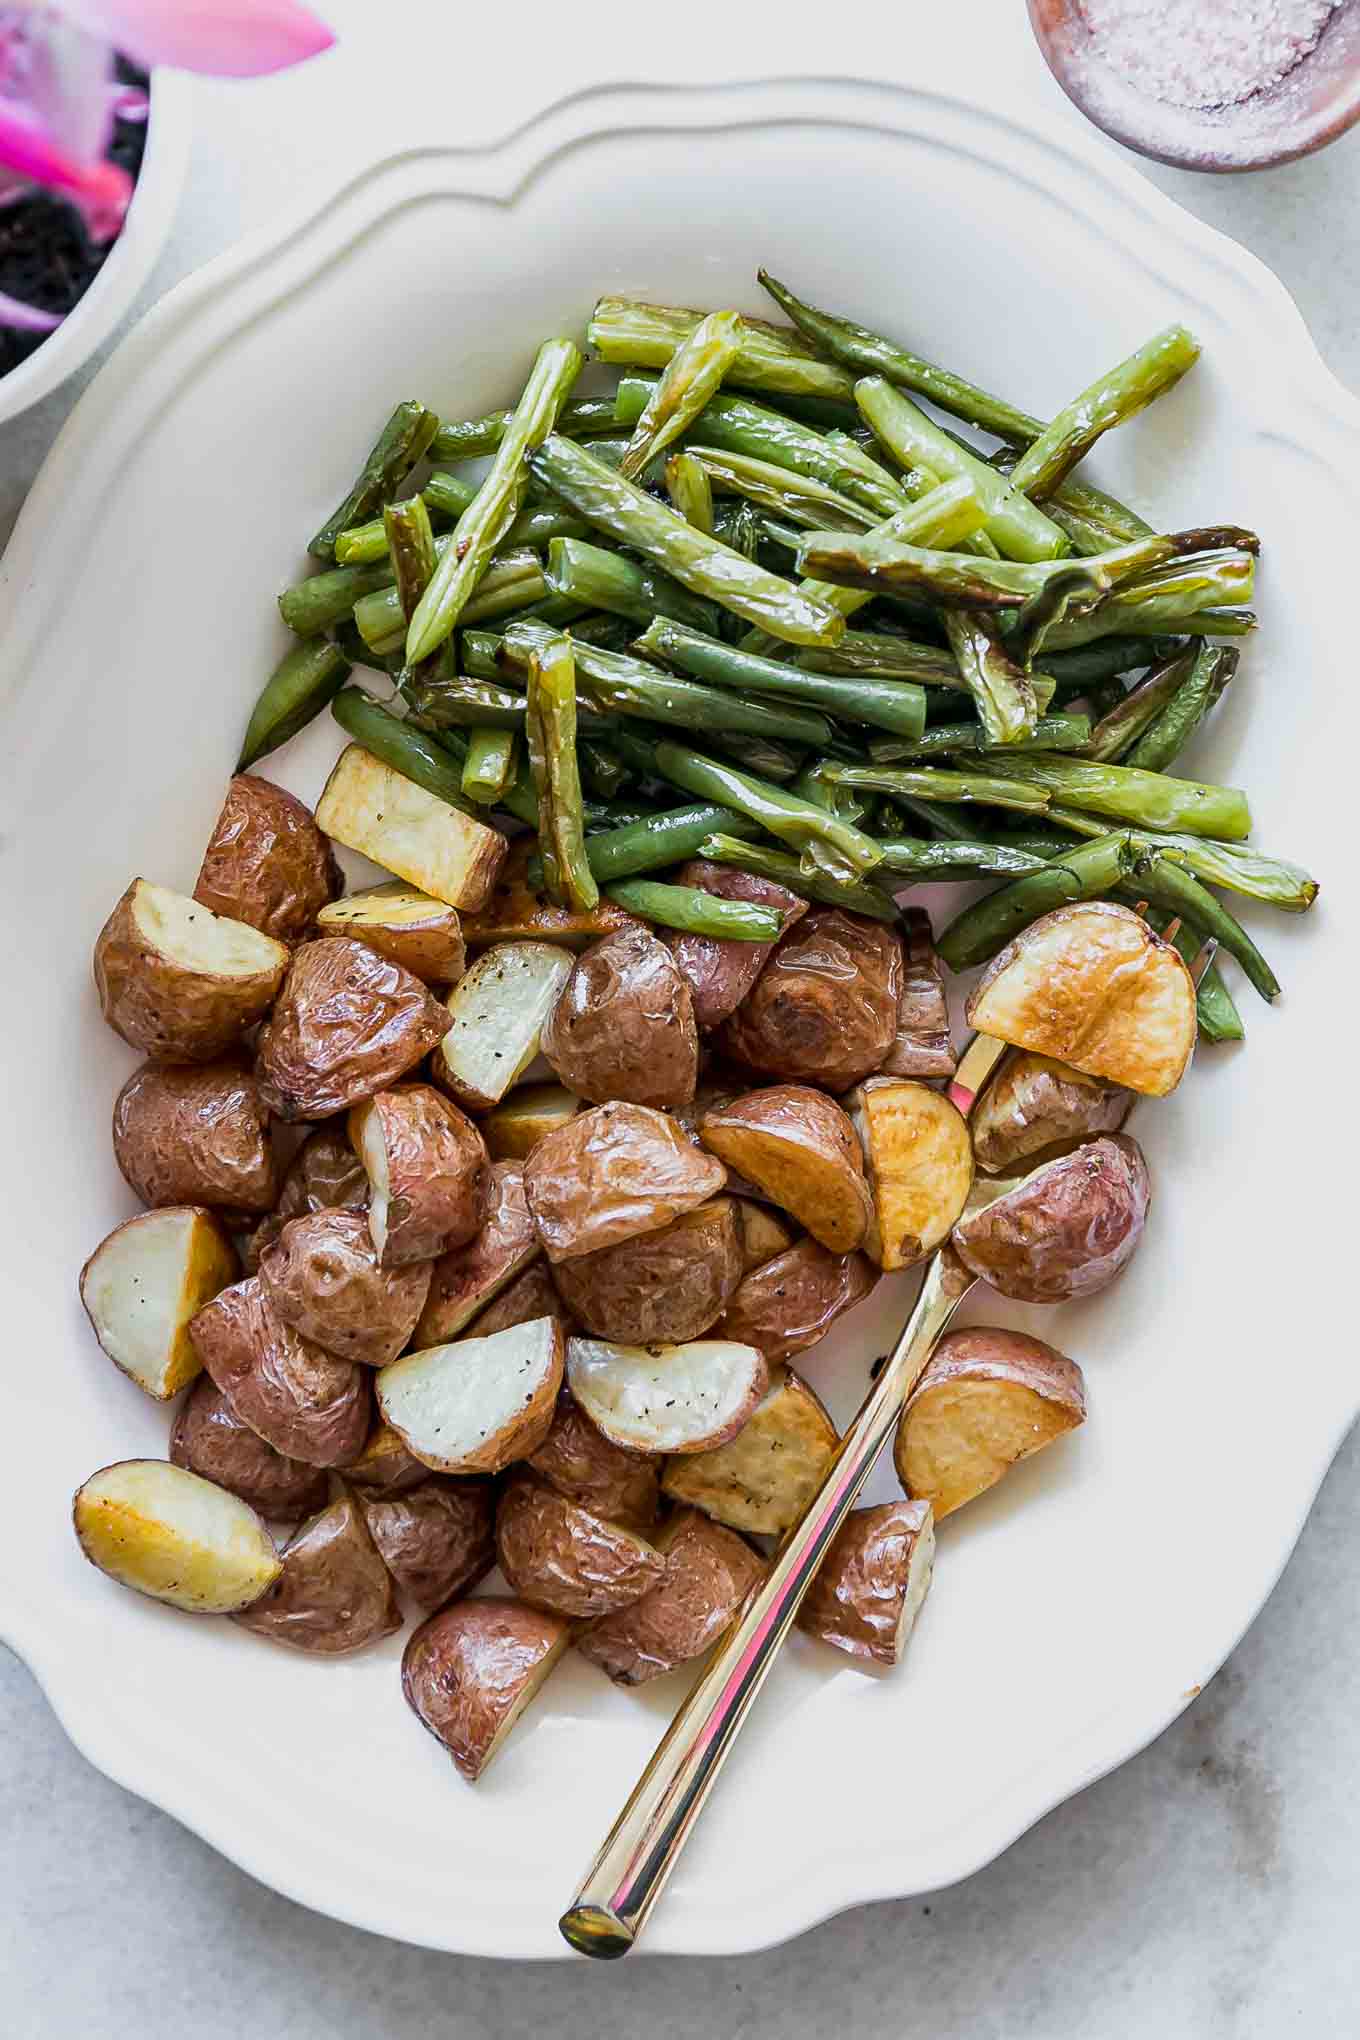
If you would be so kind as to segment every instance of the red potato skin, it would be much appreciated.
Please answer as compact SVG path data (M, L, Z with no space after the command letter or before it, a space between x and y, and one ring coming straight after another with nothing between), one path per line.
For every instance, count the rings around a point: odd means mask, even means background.
M717 939L685 933L672 934L669 944L677 965L690 986L696 1023L702 1031L715 1028L736 1010L756 981L776 944ZM715 897L772 907L782 914L781 936L808 911L808 903L784 887L761 877L703 859L692 859L681 868L675 883L710 893Z
M408 1084L377 1093L368 1108L379 1117L387 1156L390 1190L382 1262L385 1268L431 1260L474 1239L486 1223L491 1207L492 1185L490 1160L480 1132L463 1111L427 1084Z
M659 1459L629 1451L603 1436L565 1388L560 1396L548 1435L526 1462L540 1478L569 1501L611 1521L645 1531L655 1523L659 1504Z
M796 1620L799 1629L861 1661L889 1667L898 1662L897 1635L913 1552L933 1515L928 1501L899 1501L850 1512L834 1540L805 1597Z
M576 1328L542 1259L532 1263L503 1290L456 1336L463 1337L483 1337L546 1316L561 1325L565 1337ZM418 1342L422 1347L426 1342L419 1338Z
M741 1226L734 1203L725 1198L674 1220L669 1226L557 1264L553 1278L573 1318L595 1336L625 1344L681 1343L698 1338L718 1321L742 1277Z
M329 1487L326 1471L281 1455L245 1424L207 1375L200 1375L179 1409L171 1432L168 1455L172 1463L223 1486L267 1519L304 1517L325 1506Z
M379 1419L374 1425L358 1458L345 1462L344 1477L347 1482L373 1496L393 1496L407 1493L431 1479L430 1470L410 1453L396 1432Z
M542 1052L563 1084L575 1094L598 1104L618 1100L655 1107L682 1105L693 1098L698 1076L698 1038L691 992L668 947L647 928L637 923L596 942L578 959L541 1036Z
M496 1516L496 1552L503 1573L514 1592L527 1603L573 1619L591 1619L633 1603L659 1581L665 1572L662 1555L631 1533L572 1502L543 1483L522 1479L513 1481L502 1496Z
M993 1380L1028 1387L1048 1401L1060 1397L1078 1424L1086 1415L1084 1379L1078 1366L1059 1350L1030 1335L999 1327L967 1327L950 1332L940 1340L906 1405L934 1389L956 1381Z
M229 980L181 971L167 965L139 928L133 909L141 879L132 881L97 936L93 956L93 977L102 1015L115 1032L150 1059L173 1064L214 1062L236 1049L244 1032L267 1013L278 991L284 967L282 950L268 968L244 979Z
M563 1648L571 1631L564 1619L509 1599L486 1597L463 1601L430 1617L410 1637L401 1660L404 1697L424 1726L443 1744L463 1777L475 1782L484 1766L496 1730L545 1661Z
M403 1623L393 1583L370 1537L354 1497L346 1493L304 1524L283 1550L283 1571L263 1596L232 1620L269 1640L307 1653L333 1656L354 1652L397 1632Z
M664 1226L722 1190L728 1174L720 1161L695 1147L675 1120L652 1108L617 1101L581 1113L538 1143L525 1163L525 1191L534 1224L550 1261L558 1262Z
M123 1176L138 1197L151 1208L192 1203L237 1213L268 1213L278 1194L278 1171L263 1098L250 1071L235 1060L182 1066L147 1062L131 1075L115 1101L112 1130L115 1157Z
M880 1068L896 1040L903 971L902 948L894 929L837 908L815 907L782 937L746 999L718 1033L722 1052L760 1073L840 1093Z
M880 1278L880 1271L860 1252L837 1256L810 1239L804 1239L743 1277L714 1335L757 1347L771 1367L813 1346L837 1319L869 1295Z
M443 1254L434 1264L426 1303L418 1326L417 1343L420 1348L443 1344L468 1328L484 1304L488 1305L506 1289L506 1270L512 1275L540 1250L524 1191L523 1170L517 1163L497 1162L488 1167L488 1207L483 1225L472 1239Z
M699 1657L718 1639L768 1568L739 1535L692 1510L682 1510L667 1525L665 1571L659 1583L629 1607L598 1619L581 1632L576 1641L582 1654L617 1683L635 1687Z
M372 1367L385 1366L406 1348L424 1305L431 1275L428 1262L397 1268L380 1267L370 1236L366 1217L360 1212L332 1209L291 1220L260 1258L259 1273L274 1313L304 1339L346 1360Z
M296 950L272 1015L259 1037L256 1071L268 1108L285 1121L328 1118L397 1081L442 1039L451 1022L446 1008L421 981L364 944L346 937L308 941Z
M358 1500L371 1538L398 1587L426 1614L471 1590L495 1566L495 1488L490 1481L459 1481L429 1477L402 1494L360 1494Z
M952 1045L949 1014L942 969L935 952L929 916L919 907L907 906L902 914L903 973L894 1041L877 1074L911 1078L947 1077L953 1075L958 1064Z
M1020 1163L1030 1164L1048 1149L1120 1128L1131 1107L1134 1094L1103 1079L1084 1078L1047 1059L1024 1050L1008 1058L991 1084L986 1087L972 1115L972 1136L976 1160L982 1169L1002 1174Z
M839 1103L807 1085L790 1083L766 1086L711 1108L699 1125L699 1139L730 1166L741 1163L750 1171L756 1193L777 1204L831 1251L845 1252L858 1248L866 1237L872 1212L872 1196L865 1172L863 1152L852 1122ZM813 1164L819 1161L837 1174L843 1196L834 1208L824 1179L816 1196L810 1190ZM759 1153L755 1138L770 1141L773 1152Z
M320 1127L306 1137L287 1168L276 1206L239 1242L243 1272L256 1274L262 1254L280 1235L290 1219L327 1209L363 1210L368 1203L369 1185L363 1166L354 1152L342 1123Z
M208 1375L227 1398L238 1416L279 1452L318 1467L340 1466L359 1455L368 1437L373 1417L372 1382L363 1370L306 1341L278 1318L258 1277L249 1279L221 1292L190 1321L190 1337Z
M1143 1234L1150 1197L1150 1182L1142 1150L1130 1136L1103 1136L1044 1166L1008 1195L955 1225L951 1241L966 1266L1003 1294L1021 1302L1048 1303L1093 1295L1113 1281L1135 1252Z
M342 891L342 876L329 842L302 801L263 777L240 773L232 779L204 855L193 897L219 915L243 921L291 948L304 938L316 914Z

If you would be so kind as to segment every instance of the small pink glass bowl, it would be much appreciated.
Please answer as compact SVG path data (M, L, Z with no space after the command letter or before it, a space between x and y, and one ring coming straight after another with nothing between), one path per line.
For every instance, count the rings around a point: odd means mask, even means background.
M1236 105L1198 109L1173 105L1145 94L1099 55L1080 0L1028 0L1029 17L1041 50L1057 82L1076 106L1108 135L1137 152L1173 166L1218 173L1237 172L1279 165L1326 146L1360 119L1360 0L1343 0L1313 48L1284 78ZM1210 10L1217 0L1200 0Z

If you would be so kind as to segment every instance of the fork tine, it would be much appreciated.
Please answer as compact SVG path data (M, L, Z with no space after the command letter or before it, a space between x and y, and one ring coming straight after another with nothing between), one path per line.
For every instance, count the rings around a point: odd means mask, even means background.
M1215 959L1219 945L1217 938L1210 938L1206 940L1189 965L1189 970L1196 987L1198 987Z
M1183 925L1179 915L1170 921L1162 932L1162 941L1173 944Z

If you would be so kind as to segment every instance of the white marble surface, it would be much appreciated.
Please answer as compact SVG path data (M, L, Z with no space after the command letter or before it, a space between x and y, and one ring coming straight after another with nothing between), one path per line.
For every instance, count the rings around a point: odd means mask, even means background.
M1359 1985L1360 1821L1351 1784L1360 1760L1360 1636L1351 1621L1360 1444L1344 1446L1274 1597L1216 1682L1151 1749L1043 1821L988 1870L931 1900L882 1905L845 1915L781 1950L739 1961L530 1966L445 1958L376 1939L307 1913L252 1882L168 1818L113 1786L73 1751L23 1666L0 1651L0 2030L11 2040L136 2031L140 2040L408 2040L408 2036L599 2035L851 2035L857 2040L1109 2040L1147 2033L1180 2040L1255 2040L1353 2030ZM866 0L849 17L846 47L828 48L827 12L798 0L733 8L692 0L678 13L601 0L587 12L505 11L484 25L438 0L330 0L340 48L305 70L251 86L202 85L188 195L146 301L284 206L402 142L490 138L563 93L605 79L730 78L819 69L910 78L909 8ZM1150 167L1156 183L1266 259L1296 294L1326 360L1352 386L1360 382L1360 252L1354 237L1360 134L1311 161L1247 178L1214 180ZM960 86L984 69L1052 122L1075 118L1032 50L1020 0L971 0L930 32L957 43ZM79 390L78 380L0 432L0 538L7 533L37 466Z

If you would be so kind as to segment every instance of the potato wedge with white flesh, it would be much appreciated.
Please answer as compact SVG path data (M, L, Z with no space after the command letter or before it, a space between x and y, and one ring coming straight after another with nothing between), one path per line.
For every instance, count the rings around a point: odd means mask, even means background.
M281 1455L244 1422L206 1374L200 1376L176 1415L169 1442L169 1460L228 1490L267 1519L302 1518L325 1506L330 1489L327 1471Z
M557 1083L521 1085L509 1093L481 1122L481 1130L493 1161L524 1161L542 1138L566 1124L581 1108L581 1099Z
M863 1244L873 1211L859 1141L847 1114L825 1094L803 1085L783 1084L748 1092L708 1112L699 1125L701 1143L799 1221L818 1242L834 1253L849 1253Z
M741 1230L732 1198L719 1197L674 1220L671 1225L556 1264L553 1280L573 1317L588 1332L600 1338L631 1345L685 1342L699 1337L718 1321L742 1278Z
M1081 1371L1071 1360L1044 1342L1007 1329L975 1327L950 1333L937 1345L899 1419L895 1451L895 1468L909 1497L930 1502L938 1521L996 1483L1010 1467L1085 1421L1085 1394Z
M359 1500L371 1538L397 1585L426 1613L471 1590L495 1566L495 1484L488 1480L454 1481L426 1474L421 1484L399 1494L360 1493Z
M638 1532L607 1520L570 1501L544 1483L517 1478L503 1492L496 1514L496 1553L503 1574L514 1592L527 1603L575 1619L591 1619L634 1603L664 1576L664 1559Z
M531 1263L476 1316L467 1330L457 1336L483 1337L538 1318L549 1317L561 1325L566 1336L577 1329L553 1281L546 1262L540 1259Z
M634 1235L659 1229L721 1192L727 1176L721 1163L692 1144L674 1118L654 1108L613 1102L580 1113L537 1145L525 1164L525 1191L533 1221L549 1260L555 1263L604 1248Z
M341 875L332 850L305 803L274 783L253 774L237 774L231 781L207 847L194 889L194 899L220 915L232 917L289 946L304 939L316 917L341 889Z
M733 1531L690 1509L677 1512L653 1541L665 1558L665 1571L660 1582L629 1607L599 1618L577 1634L580 1653L620 1685L637 1686L701 1657L721 1635L766 1573L766 1563Z
M104 1018L122 1038L154 1060L170 1062L210 1062L228 1050L272 1005L289 964L288 948L244 922L219 916L194 899L138 878L128 887L99 934L94 951L95 982Z
M839 1317L873 1292L881 1273L864 1254L834 1255L810 1238L804 1238L744 1276L717 1328L719 1335L758 1347L771 1367L814 1345Z
M550 1430L540 1446L527 1459L536 1474L567 1499L607 1520L646 1530L657 1520L660 1461L656 1458L624 1449L604 1436L564 1388L560 1395Z
M130 1076L115 1100L112 1124L113 1155L125 1180L143 1202L151 1206L202 1205L236 1214L269 1213L279 1192L278 1171L265 1100L250 1070L234 1059L210 1064L172 1065L148 1061Z
M953 1247L970 1271L1007 1296L1022 1302L1051 1303L1094 1294L1108 1285L1132 1257L1143 1235L1150 1196L1148 1171L1140 1147L1130 1136L1104 1136L1040 1166L1018 1180L995 1178L981 1181L952 1234Z
M372 1395L368 1372L304 1339L278 1316L261 1281L257 1276L227 1288L196 1314L189 1332L206 1371L245 1422L280 1453L314 1466L340 1466L361 1453L372 1422Z
M693 1505L714 1519L746 1533L780 1534L797 1521L824 1477L838 1442L838 1430L818 1397L796 1373L781 1369L773 1376L768 1391L738 1436L714 1450L672 1459L662 1473L662 1492L674 1501Z
M509 1599L489 1596L464 1600L428 1618L410 1637L401 1660L404 1697L422 1723L448 1751L462 1777L475 1782L496 1755L513 1726L571 1643L571 1626L562 1618Z
M327 1119L396 1082L441 1041L449 1026L447 1011L422 982L362 943L346 938L326 938L303 944L295 953L272 1015L257 1040L256 1073L268 1108L286 1121Z
M861 1145L872 1194L873 1211L864 1243L865 1252L885 1271L901 1270L926 1258L945 1239L964 1208L974 1176L973 1151L967 1122L946 1096L921 1082L896 1078L870 1078L845 1100Z
M899 1662L932 1580L935 1545L931 1502L912 1499L851 1511L833 1541L803 1601L796 1619L799 1629L865 1663L892 1667Z
M522 1169L515 1163L498 1162L489 1169L489 1209L484 1225L470 1241L445 1254L434 1264L426 1303L414 1335L417 1348L428 1348L452 1340L542 1252L524 1194Z
M538 1055L542 1031L572 970L571 953L545 942L504 943L484 951L446 999L449 1025L430 1067L435 1082L461 1105L475 1112L496 1106Z
M424 1305L430 1282L429 1262L384 1269L379 1262L364 1212L330 1209L291 1220L260 1258L258 1273L275 1314L303 1338L347 1361L381 1368L397 1357L409 1342Z
M124 1586L187 1612L220 1615L242 1609L258 1599L280 1574L281 1562L271 1537L256 1512L232 1493L166 1460L130 1460L106 1467L90 1477L78 1491L72 1504L75 1533L87 1560Z
M968 999L967 1018L976 1029L1146 1095L1163 1097L1176 1088L1191 1058L1197 1031L1195 987L1180 953L1130 909L1108 901L1067 905L1037 920L997 955Z
M606 1437L629 1450L656 1453L699 1453L733 1438L749 1420L766 1389L769 1370L756 1348L722 1340L699 1340L677 1345L626 1346L588 1338L571 1338L567 1345L567 1382L579 1407Z
M334 840L363 855L425 893L454 908L474 911L489 897L508 848L504 835L448 804L355 745L349 745L336 762L315 812L318 826Z
M896 1037L877 1071L879 1075L918 1078L952 1076L958 1064L952 1042L943 972L935 951L929 919L923 909L907 906L902 912L903 979L899 998Z
M151 1397L168 1401L199 1374L201 1364L188 1333L188 1322L202 1305L234 1280L238 1271L237 1256L221 1223L201 1207L168 1207L141 1213L115 1228L87 1260L80 1274L80 1297L101 1347L114 1363Z
M1034 1160L1061 1146L1120 1128L1133 1103L1129 1090L1029 1050L1010 1055L974 1106L969 1123L977 1166L994 1174Z
M375 1547L356 1498L346 1492L303 1524L283 1549L281 1574L262 1598L233 1618L243 1627L274 1642L306 1653L330 1656L352 1653L397 1632L403 1623L392 1577Z
M429 1260L466 1245L482 1229L490 1209L491 1185L490 1163L480 1132L461 1110L428 1085L414 1083L386 1089L350 1112L350 1137L369 1177L368 1227L382 1266L391 1267Z
M465 967L465 944L458 910L397 878L332 901L316 914L316 932L359 940L429 985L450 985L462 977Z
M517 1459L528 1457L548 1434L563 1378L564 1338L560 1324L542 1318L484 1338L470 1337L405 1356L377 1374L377 1392L381 1415L418 1459L435 1471L460 1474L496 1473Z
M743 1274L747 1274L789 1249L797 1238L797 1230L774 1210L744 1197L736 1199L741 1238Z

